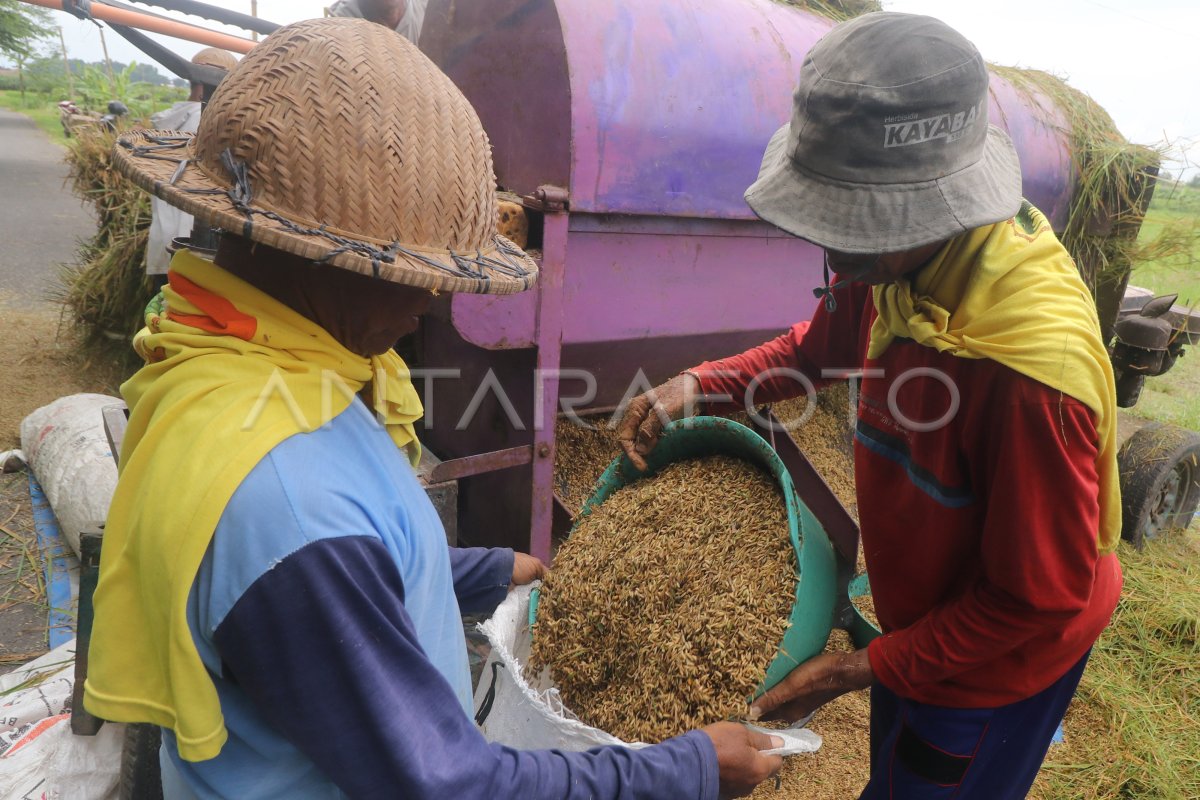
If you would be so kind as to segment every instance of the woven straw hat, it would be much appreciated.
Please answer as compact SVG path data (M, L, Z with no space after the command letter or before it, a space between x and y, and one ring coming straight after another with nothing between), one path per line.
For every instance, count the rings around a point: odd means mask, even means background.
M212 47L208 47L197 52L191 59L191 63L199 65L203 65L215 67L228 71L232 70L237 63L237 59L230 53L224 50Z
M390 281L435 290L505 294L529 289L537 275L537 265L520 248L498 234L494 178L489 141L474 110L453 83L412 44L381 26L357 19L316 19L285 26L269 36L236 65L214 93L195 135L162 131L134 131L121 136L113 153L117 168L143 188L210 225L299 256Z

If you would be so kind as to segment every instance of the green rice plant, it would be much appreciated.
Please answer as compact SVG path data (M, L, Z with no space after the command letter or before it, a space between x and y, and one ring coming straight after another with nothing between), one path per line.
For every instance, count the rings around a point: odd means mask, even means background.
M1141 800L1190 800L1200 796L1200 596L1200 556L1194 534L1180 535L1139 552L1123 542L1119 553L1126 578L1122 598L1110 625L1096 644L1065 725L1066 743L1052 747L1031 797L1043 800L1098 800L1102 798L1137 798Z

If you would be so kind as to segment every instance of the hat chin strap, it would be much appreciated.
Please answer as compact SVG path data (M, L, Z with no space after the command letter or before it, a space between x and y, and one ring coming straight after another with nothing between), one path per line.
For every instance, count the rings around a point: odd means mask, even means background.
M834 313L837 309L837 301L833 292L850 283L850 279L844 279L834 284L830 283L830 271L828 253L824 251L823 268L823 281L825 285L817 287L812 290L814 295L817 299L822 299L828 313ZM883 253L879 253L871 263L863 271L873 269L880 259Z

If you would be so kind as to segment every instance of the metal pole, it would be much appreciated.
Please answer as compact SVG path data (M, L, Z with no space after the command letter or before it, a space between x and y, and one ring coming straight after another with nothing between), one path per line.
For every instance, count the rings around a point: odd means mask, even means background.
M135 0L142 4L160 7L168 10L197 16L259 33L263 35L268 35L278 28L279 24L218 6L196 0Z
M258 7L257 0L251 0L251 16L257 19L258 15ZM258 32L254 31L252 34L253 41L258 42Z
M119 9L96 2L90 6L90 15L96 19L136 28L223 49L242 54L249 52L255 44L250 40L214 31L198 26L128 10ZM63 10L62 0L19 0L27 4L57 10Z

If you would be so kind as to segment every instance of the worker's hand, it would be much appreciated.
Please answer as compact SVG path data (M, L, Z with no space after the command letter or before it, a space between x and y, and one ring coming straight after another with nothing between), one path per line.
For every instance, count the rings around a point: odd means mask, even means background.
M875 679L865 647L852 653L821 654L799 665L779 683L752 703L750 719L781 719L791 723L806 717L822 705L847 692L869 687Z
M541 560L531 555L520 552L514 550L514 564L510 588L525 585L544 578L547 572L547 567Z
M779 737L771 736L750 729L738 723L724 722L711 725L702 729L712 740L717 756L720 779L720 798L742 797L750 793L760 783L775 774L782 767L782 759L780 755L764 756L758 751L774 749L782 746L783 742Z
M694 414L700 394L699 381L690 373L684 373L631 400L618 429L618 440L626 455L639 470L645 470L647 466L644 456L653 450L657 444L664 427L668 422L682 418L686 414Z

